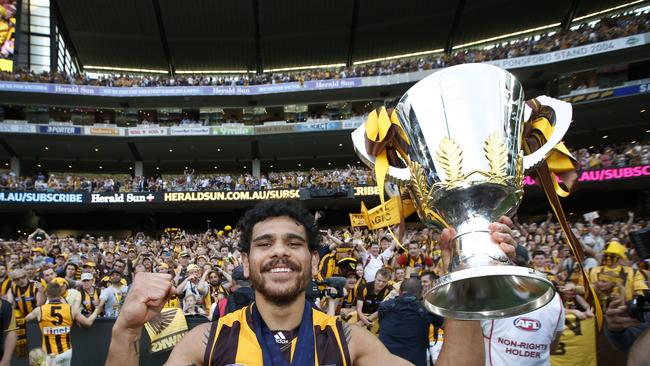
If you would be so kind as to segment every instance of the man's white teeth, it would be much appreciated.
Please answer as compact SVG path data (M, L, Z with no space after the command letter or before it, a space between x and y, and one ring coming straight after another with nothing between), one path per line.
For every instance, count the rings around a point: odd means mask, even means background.
M272 273L278 273L287 272L291 272L292 270L288 268L274 268L269 271Z

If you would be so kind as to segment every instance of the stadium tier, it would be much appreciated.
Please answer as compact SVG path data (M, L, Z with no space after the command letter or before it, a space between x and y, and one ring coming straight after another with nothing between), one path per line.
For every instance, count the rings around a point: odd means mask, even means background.
M352 0L262 1L0 0L0 328L0 365L421 365L548 365L559 366L640 365L650 359L650 311L650 0L551 0L533 6L509 0L489 1Z

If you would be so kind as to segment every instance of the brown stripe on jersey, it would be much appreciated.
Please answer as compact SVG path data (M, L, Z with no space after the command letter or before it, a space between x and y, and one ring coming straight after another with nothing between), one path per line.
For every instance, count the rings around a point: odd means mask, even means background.
M339 322L337 320L337 327L336 331L329 325L323 329L319 326L315 326L314 329L316 348L318 356L318 364L331 365L351 365L350 359L342 329L338 325ZM337 335L343 347L343 356L341 353L341 349L337 341Z
M44 337L43 342L45 344L46 352L49 355L53 353L50 340L46 337Z
M63 348L62 339L61 335L55 335L55 338L54 336L57 351L56 353L57 355L62 353L64 352Z
M241 326L240 321L234 321L231 327L224 325L223 324L220 331L216 338L216 340L212 333L210 336L213 343L208 343L209 347L207 347L205 357L208 362L204 362L205 366L227 365L235 363L238 349L239 337ZM212 353L212 359L208 359L210 356L210 352ZM216 332L216 327L217 321L214 326ZM213 351L207 351L207 350L215 349Z
M348 338L343 328L343 324L341 320L337 318L336 323L336 327L343 350L344 355L346 363L346 365L352 365L350 354L348 347Z
M206 346L206 348L204 356L204 365L210 365L210 355L214 347L215 348L216 347L215 342L215 336L217 331L218 325L218 321L214 321L211 323L211 327L208 340ZM214 310L217 311L217 309Z

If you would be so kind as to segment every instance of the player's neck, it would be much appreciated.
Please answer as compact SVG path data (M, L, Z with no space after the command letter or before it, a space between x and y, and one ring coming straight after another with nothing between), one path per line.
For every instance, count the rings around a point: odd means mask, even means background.
M256 292L256 305L260 315L270 330L292 330L296 328L300 325L304 311L305 301L305 295L302 291L291 304L280 306L268 301L260 294Z

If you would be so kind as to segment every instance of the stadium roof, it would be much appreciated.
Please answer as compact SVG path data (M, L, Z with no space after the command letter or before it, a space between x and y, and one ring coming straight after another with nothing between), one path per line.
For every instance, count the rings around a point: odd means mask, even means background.
M280 1L260 0L189 0L55 0L60 26L67 34L82 65L167 71L246 70L257 71L316 65L341 65L414 52L449 49L480 40L544 26L566 26L579 17L629 3L621 0L548 0L535 6L512 0L451 0L447 1L413 0L287 0Z

